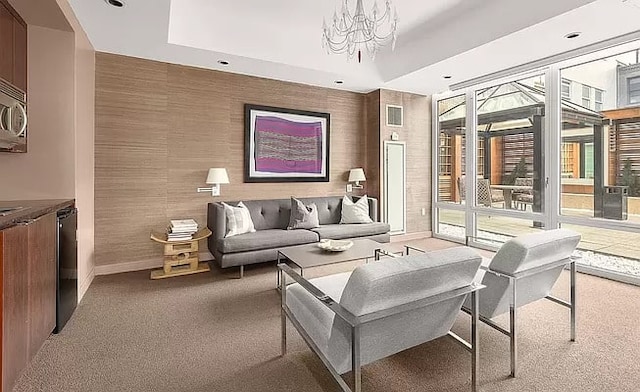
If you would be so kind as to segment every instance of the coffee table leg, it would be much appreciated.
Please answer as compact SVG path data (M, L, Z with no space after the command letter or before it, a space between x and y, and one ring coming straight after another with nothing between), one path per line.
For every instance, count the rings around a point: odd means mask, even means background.
M281 282L281 280L278 266L281 262L281 255L280 251L277 252L276 279L276 287L282 289Z

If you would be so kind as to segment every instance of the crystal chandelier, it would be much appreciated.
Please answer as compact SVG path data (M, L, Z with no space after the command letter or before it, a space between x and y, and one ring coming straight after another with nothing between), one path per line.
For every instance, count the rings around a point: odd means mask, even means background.
M354 14L349 9L348 0L343 0L340 15L334 11L331 27L327 26L326 20L323 20L323 31L322 44L328 53L347 53L350 59L357 55L359 63L362 59L362 49L365 47L373 61L379 48L391 42L393 51L396 42L397 14L394 6L392 19L392 5L390 0L385 0L385 11L381 14L376 0L369 15L364 11L363 0L356 0Z

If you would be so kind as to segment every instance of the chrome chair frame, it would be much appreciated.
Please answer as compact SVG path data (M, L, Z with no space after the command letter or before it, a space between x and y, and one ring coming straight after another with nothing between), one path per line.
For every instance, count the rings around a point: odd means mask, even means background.
M478 383L477 376L479 364L478 337L478 300L477 291L485 287L476 283L460 288L428 297L408 303L359 316L355 316L307 280L286 264L279 264L278 267L282 286L281 293L281 356L286 355L287 348L286 335L286 322L288 318L308 346L320 359L344 392L361 392L362 387L360 335L362 326L367 323L451 299L457 297L471 294L471 342L466 341L449 330L448 335L471 353L471 392L476 392ZM305 331L300 323L287 305L286 298L287 276L291 277L298 284L344 321L351 326L352 383L351 388Z
M516 304L517 294L517 283L520 279L531 276L562 266L570 265L570 302L561 299L550 295L546 296L545 299L570 309L570 341L576 342L576 261L578 257L572 257L560 260L550 264L519 273L510 274L493 271L483 266L480 268L492 274L509 279L511 294L509 312L510 316L509 330L505 329L486 317L479 315L479 320L510 338L510 377L516 377L517 371L517 361L518 357L517 340L518 333L517 322L517 308ZM408 255L410 249L419 252L425 252L424 250L417 248L405 246ZM462 309L466 314L471 314L470 309L463 307Z
M520 279L534 275L562 266L570 265L570 302L561 299L550 295L546 296L545 299L570 309L570 341L575 342L576 338L576 263L575 258L571 257L566 259L521 273L517 273L512 275L498 272L488 269L486 271L497 276L508 278L511 289L511 294L509 312L509 328L508 330L495 323L490 319L480 316L479 320L510 338L510 377L516 377L517 373L517 363L518 357L517 338L518 334L517 321L517 306L515 306L517 299L517 283ZM470 314L470 310L463 307L463 311Z

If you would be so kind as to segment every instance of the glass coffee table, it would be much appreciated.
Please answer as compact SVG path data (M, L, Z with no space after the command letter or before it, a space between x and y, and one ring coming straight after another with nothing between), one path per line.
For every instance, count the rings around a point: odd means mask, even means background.
M367 261L371 258L377 260L383 255L391 255L388 244L384 244L368 239L354 239L352 247L344 251L336 252L324 250L318 247L318 243L313 243L282 248L278 250L277 257L277 263L289 262L300 269L300 275L304 277L304 269L363 259ZM277 287L280 287L280 274L277 274Z

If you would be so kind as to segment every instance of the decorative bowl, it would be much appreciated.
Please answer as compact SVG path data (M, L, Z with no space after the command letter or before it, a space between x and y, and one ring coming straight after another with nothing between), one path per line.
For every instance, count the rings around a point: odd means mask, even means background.
M320 248L324 250L334 252L338 252L347 250L353 246L353 241L349 240L322 240L316 245Z

